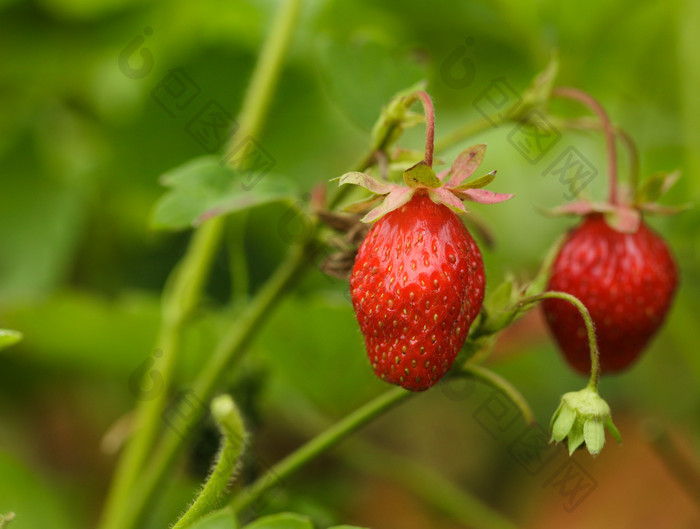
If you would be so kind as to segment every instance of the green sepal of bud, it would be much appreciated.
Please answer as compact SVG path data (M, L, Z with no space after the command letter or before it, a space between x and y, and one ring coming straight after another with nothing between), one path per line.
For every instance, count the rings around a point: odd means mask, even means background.
M598 394L595 388L589 386L584 389L576 392L570 392L563 395L559 406L554 414L550 425L551 433L551 442L561 442L567 440L570 456L580 446L584 443L590 455L597 456L605 444L605 429L621 444L621 437L611 418L610 407Z

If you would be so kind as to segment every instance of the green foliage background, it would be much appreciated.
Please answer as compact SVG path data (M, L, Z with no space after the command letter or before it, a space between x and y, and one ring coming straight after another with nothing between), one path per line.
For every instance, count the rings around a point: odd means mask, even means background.
M158 176L206 151L185 130L197 107L171 118L151 94L171 69L180 68L202 89L197 104L213 98L234 117L277 2L101 0L0 1L0 257L0 326L24 332L24 342L0 353L0 512L16 511L16 529L89 527L94 524L115 457L100 450L100 438L134 403L128 380L151 354L159 320L159 295L168 273L187 246L188 232L156 231L148 225L154 203L164 192ZM546 0L534 4L512 0L457 1L309 1L278 87L267 125L258 142L275 158L274 174L294 182L300 194L347 171L367 146L369 131L381 108L395 92L425 77L436 106L437 138L480 116L473 104L493 79L502 78L520 93L557 48L561 65L558 84L577 86L597 96L617 123L633 134L641 153L642 176L679 167L685 175L664 201L697 203L700 196L700 3L693 1L590 1L586 5ZM273 462L316 430L308 417L339 418L385 388L370 372L343 282L327 278L315 268L275 312L230 383L255 435L257 456ZM572 528L602 518L592 507L616 505L602 499L635 475L623 458L651 451L643 425L652 420L674 435L692 458L700 447L700 360L696 317L700 310L700 212L695 208L674 217L649 220L668 240L680 264L682 285L666 325L641 361L628 373L603 381L601 388L626 439L624 447L609 446L599 460L579 459L601 487L587 502L566 519ZM480 388L457 401L438 389L410 402L371 428L369 439L388 450L431 468L524 526L542 527L561 518L561 496L544 486L546 474L527 475L508 451L509 436L493 439L474 417L489 391ZM496 248L484 252L490 290L509 272L531 277L555 237L571 225L571 220L543 218L534 207L561 204L565 188L555 177L542 175L561 148L574 144L600 171L585 191L602 198L606 191L603 144L599 134L565 132L557 147L541 161L531 165L506 139L513 126L505 123L438 155L447 161L468 144L486 141L490 146L482 169L500 172L493 190L517 193L511 202L490 207L471 205L474 214L489 225L496 238ZM380 524L384 527L464 527L455 516L420 502L420 495L353 466L342 454L302 473L265 507L270 511L289 509L311 515L319 528L343 522ZM183 388L229 321L268 275L287 249L288 204L273 204L231 217L228 247L217 260L206 303L186 336L186 356L178 375ZM493 366L526 394L540 422L545 424L563 392L580 388L584 382L568 370L534 317L506 338ZM181 471L151 515L151 527L161 527L182 509L203 475L210 453L204 434L192 447ZM662 468L661 491L676 499L663 505L645 504L649 493L625 494L618 508L675 516L679 523L699 523L688 494L658 460L650 465ZM130 79L118 68L119 53L149 26L154 32L144 41L154 58L153 71L142 79ZM445 79L444 62L460 45L475 77L466 87L454 89ZM423 131L419 127L407 133L404 144L420 149ZM382 521L373 496L389 498ZM578 115L576 106L556 102L554 110ZM632 527L632 514L618 526ZM462 75L458 64L450 75Z

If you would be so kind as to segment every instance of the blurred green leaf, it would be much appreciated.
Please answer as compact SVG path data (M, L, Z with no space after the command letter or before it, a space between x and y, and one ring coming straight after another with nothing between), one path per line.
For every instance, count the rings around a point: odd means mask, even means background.
M0 236L4 250L0 255L0 299L4 303L19 298L28 298L44 294L64 279L73 258L85 220L86 203L84 190L77 186L64 186L32 176L15 176L14 181L5 181L0 199Z
M84 293L66 292L55 295L44 302L14 307L3 314L3 319L13 327L23 329L24 339L20 345L28 360L58 369L70 369L122 378L132 375L151 359L160 317L160 301L157 296L140 293L133 293L114 300ZM203 313L185 334L181 362L178 366L178 376L187 380L207 358L201 351L210 351L218 335L220 327L218 314Z
M308 517L292 513L281 513L261 518L245 526L243 529L314 529L309 518Z
M13 345L19 342L23 337L22 333L17 331L4 329L0 329L0 350L4 349Z
M407 55L375 42L366 41L343 44L328 38L319 42L320 71L330 99L343 111L350 120L356 123L364 130L370 130L377 119L381 110L397 92L426 77L426 70Z
M237 529L239 526L235 516L231 509L225 508L208 515L202 518L192 525L189 529Z
M268 332L263 332L256 343L260 350L258 354L268 362L279 379L292 386L321 409L336 416L346 413L378 394L388 386L373 375L363 340L356 323L356 318L350 302L339 296L337 300L323 294L289 299L279 307L267 326Z
M268 203L283 201L294 197L295 189L291 182L281 176L249 171L237 171L225 165L215 156L204 156L190 161L177 168L162 175L161 183L171 188L156 204L151 219L151 227L158 229L184 229L210 217L251 208Z

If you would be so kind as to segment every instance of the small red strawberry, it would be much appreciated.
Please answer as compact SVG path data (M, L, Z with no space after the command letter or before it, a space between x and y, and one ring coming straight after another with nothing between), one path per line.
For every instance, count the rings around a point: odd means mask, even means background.
M615 128L601 104L589 94L573 87L557 87L552 90L552 96L573 100L585 105L597 115L606 141L609 187L608 201L595 203L583 200L556 208L552 213L583 216L581 224L570 232L553 263L547 290L562 291L577 297L587 308L593 321L599 352L600 373L611 373L625 369L635 361L662 324L669 309L677 286L678 274L676 264L663 239L644 224L643 212L667 214L675 213L685 208L658 205L655 201L672 186L680 176L679 172L653 174L637 189L636 159L637 151L628 135L625 142L631 162L629 187L618 187ZM591 354L582 317L571 305L556 299L546 299L542 305L548 325L568 363L582 374L591 370L591 379L596 386L599 373L591 369Z
M355 183L386 197L383 203L365 216L364 221L376 221L361 245L350 278L351 298L364 337L368 356L376 375L387 381L413 391L429 389L449 370L464 342L472 323L480 311L484 296L485 280L482 258L478 247L465 226L453 211L466 212L461 201L467 199L484 203L497 203L513 196L478 189L493 180L495 172L469 182L464 182L480 164L485 152L485 145L478 145L466 150L458 156L449 171L436 175L424 161L404 172L405 187L378 181L362 173L349 173L340 178L340 183Z
M675 262L662 238L654 232L640 219L634 232L628 233L616 230L608 224L602 214L594 212L586 216L581 224L569 233L553 264L548 290L567 292L579 298L588 309L594 322L600 353L601 372L608 373L623 370L635 361L662 323L671 304L677 284L677 270ZM562 300L548 299L542 303L547 323L568 363L582 374L591 370L589 347L583 320L574 306Z

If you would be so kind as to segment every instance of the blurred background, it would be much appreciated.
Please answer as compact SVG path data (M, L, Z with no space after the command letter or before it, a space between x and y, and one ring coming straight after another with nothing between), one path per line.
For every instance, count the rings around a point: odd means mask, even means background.
M157 231L148 223L155 203L164 192L158 176L196 156L221 152L221 137L196 128L205 109L214 109L219 123L234 119L277 1L1 0L0 19L0 327L22 330L25 341L0 353L0 513L15 511L17 529L94 527L121 441L118 426L135 404L133 383L152 354L159 322L159 296L169 272L185 249L191 232ZM384 103L397 91L425 78L436 107L436 138L481 118L486 105L500 105L498 93L518 97L557 49L561 66L557 84L580 87L599 98L615 122L631 133L640 149L642 175L679 168L684 176L663 203L698 202L700 186L700 3L693 1L592 0L585 5L542 0L534 4L512 0L452 1L307 1L264 131L257 140L274 167L268 178L284 174L304 192L349 170L367 148L370 129ZM700 311L700 212L695 208L674 217L648 219L673 248L681 269L681 286L666 324L642 359L628 373L602 380L601 393L610 404L625 444L611 442L596 460L581 452L569 460L556 448L540 461L527 460L528 430L506 401L479 384L440 386L379 419L354 439L288 481L262 507L264 512L291 510L310 515L319 529L340 522L391 529L476 527L494 509L521 527L700 528L700 484L689 469L697 468L700 449L700 359L696 316ZM243 478L278 460L316 432L387 388L371 374L344 284L313 269L276 310L229 383L254 437ZM482 169L500 172L492 190L518 195L505 204L469 208L494 233L495 247L483 250L490 291L509 273L531 278L553 240L574 221L542 217L536 208L564 203L569 190L551 170L567 148L575 147L594 173L582 193L602 199L607 191L602 137L598 134L555 130L536 152L523 150L513 123L489 128L437 155L447 161L473 142L490 144ZM185 388L227 323L265 279L287 250L285 208L271 205L231 217L227 245L216 262L206 301L188 332L178 382ZM586 380L572 373L554 348L536 310L502 336L489 365L521 389L545 430L562 393L581 388ZM217 444L216 430L206 422L190 444L176 476L149 515L148 527L164 527L185 505L204 477ZM401 145L421 149L424 129L408 131ZM573 103L556 102L552 109L568 115L586 114ZM620 152L620 174L627 175L626 155Z

